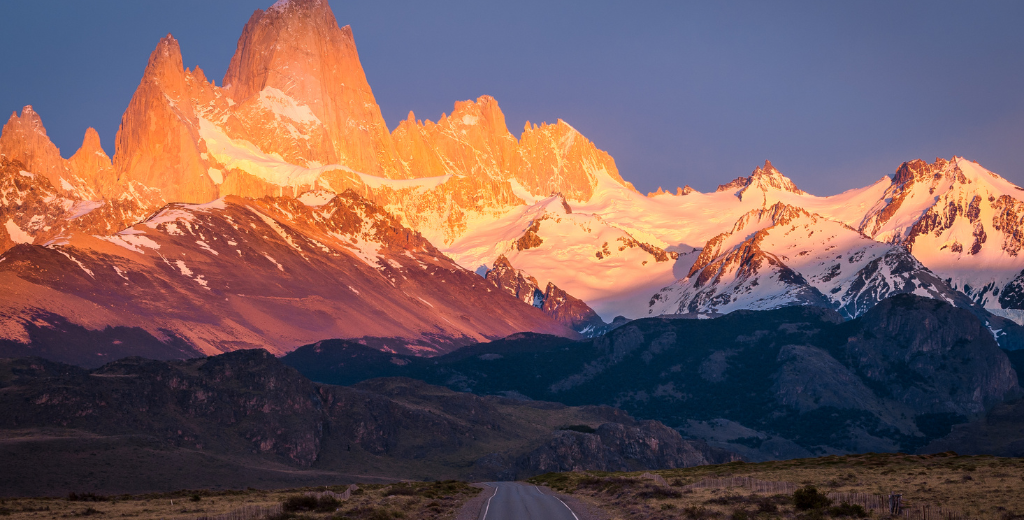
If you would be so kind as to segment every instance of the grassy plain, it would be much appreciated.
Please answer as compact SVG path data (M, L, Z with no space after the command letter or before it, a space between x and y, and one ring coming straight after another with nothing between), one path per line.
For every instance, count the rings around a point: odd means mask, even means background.
M767 462L754 464L738 462L720 465L656 471L669 485L662 486L638 473L551 473L532 478L530 482L548 486L605 509L612 519L714 519L797 518L809 520L840 516L839 510L797 511L791 494L758 493L742 486L694 489L685 486L707 479L750 477L763 481L792 483L799 487L814 486L821 492L856 493L886 496L890 493L901 493L904 509L917 510L927 506L930 518L948 517L1011 520L1024 519L1024 459L983 456L962 456L947 453L932 455L869 454ZM888 517L887 513L868 511L873 518Z
M0 517L11 520L33 520L53 518L69 518L155 520L160 519L189 520L203 518L222 520L286 520L319 519L343 520L347 519L384 520L396 518L432 520L453 518L465 502L480 493L480 489L457 481L360 485L346 500L317 499L309 497L307 493L344 492L348 486L285 489L281 490L192 491L184 490L171 493L137 495L101 496L90 494L76 494L63 498L11 498L0 500Z

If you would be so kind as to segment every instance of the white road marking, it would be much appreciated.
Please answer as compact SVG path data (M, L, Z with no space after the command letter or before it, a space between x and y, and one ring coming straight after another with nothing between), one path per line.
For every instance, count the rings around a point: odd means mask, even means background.
M560 502L563 506L567 508L576 520L580 520L579 519L578 517L566 503L556 496L552 495L550 495ZM535 487L539 493L543 494L535 484L534 488Z
M493 486L495 490L495 492L493 496L488 499L483 517L483 520L487 520L486 519L489 509L489 505L491 501L497 493L499 488L499 486Z

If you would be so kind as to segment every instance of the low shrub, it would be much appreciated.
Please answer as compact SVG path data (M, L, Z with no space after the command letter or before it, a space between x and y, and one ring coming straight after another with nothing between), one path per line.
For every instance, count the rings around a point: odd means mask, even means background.
M682 497L682 494L679 490L658 486L647 485L646 488L636 493L636 497L640 499L656 499L661 500L673 498L678 498Z
M777 503L770 498L766 497L757 500L758 512L765 513L774 513L778 512L778 507Z
M70 492L67 498L68 501L95 502L102 502L110 500L105 496L92 493L80 493Z
M391 511L385 508L369 507L360 507L334 515L331 520L391 520L404 518L405 515L399 511Z
M804 511L822 509L831 505L831 500L824 494L818 491L815 486L809 485L795 491L793 495L793 502L794 506L797 510Z
M593 477L584 477L577 481L577 488L590 489L607 494L615 494L623 490L623 488L628 488L638 484L639 480L634 478L614 477L605 478Z
M393 486L388 490L384 494L384 496L412 496L417 494L417 490L412 487L408 485L398 484Z
M704 520L717 514L702 506L688 506L682 510L685 518L688 518L692 520Z
M750 497L734 494L728 494L717 497L707 500L705 503L717 505L729 505L746 503L750 501Z
M828 510L830 516L835 517L846 517L865 518L868 516L868 512L860 505L843 502L838 506L833 507Z
M336 510L342 503L336 499L328 496L317 497L304 495L296 495L287 498L282 504L282 508L284 512L328 512Z

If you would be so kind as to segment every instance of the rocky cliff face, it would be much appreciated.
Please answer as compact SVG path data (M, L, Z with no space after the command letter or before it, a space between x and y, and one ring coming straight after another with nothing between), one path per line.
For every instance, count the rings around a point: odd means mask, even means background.
M62 158L60 151L49 139L39 114L30 105L24 107L20 116L13 112L0 134L0 155L5 156L7 160L20 162L25 170L45 177L54 188L63 196L78 200L98 199L97 187L112 181L112 174L109 170L109 161L99 145L98 134L91 128L87 130L82 148L74 155L79 159L70 161ZM86 157L90 152L94 155L99 154L95 159Z
M0 138L0 152L10 160L20 161L27 170L45 176L52 186L62 187L61 180L70 188L69 179L70 173L56 146L50 140L39 116L29 104L23 108L21 116L14 112L3 128Z
M227 95L245 109L246 104L261 105L274 115L288 117L301 110L288 110L305 106L310 113L297 122L325 130L328 146L320 149L297 149L296 142L279 142L280 135L269 135L253 120L243 121L244 131L236 138L247 139L265 152L276 152L285 157L299 155L308 163L341 164L356 171L386 178L404 178L409 175L397 158L397 153L360 63L351 28L347 26L340 28L326 0L293 0L276 4L265 11L257 10L246 25L223 81Z
M86 130L81 147L68 159L68 166L86 185L95 189L96 193L113 193L117 191L112 187L117 177L112 169L112 161L102 148L100 138L96 130L90 127Z
M207 163L203 158L204 151L199 140L199 126L186 78L178 41L169 35L161 40L151 55L141 81L123 117L116 139L116 150L112 165L118 173L118 181L122 189L130 183L135 182L158 191L159 199L151 201L152 205L167 202L205 203L218 197L217 190L208 173Z
M866 313L858 325L859 332L847 340L841 359L870 383L885 385L888 395L920 413L944 413L975 417L1019 390L1016 374L1006 356L992 339L992 333L967 310L954 307L934 299L913 298L905 296L882 301ZM956 366L957 378L948 378L951 366Z

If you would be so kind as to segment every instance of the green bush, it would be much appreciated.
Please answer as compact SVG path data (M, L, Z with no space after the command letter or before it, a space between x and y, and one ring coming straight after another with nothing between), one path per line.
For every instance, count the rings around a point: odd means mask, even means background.
M817 490L814 486L809 485L798 489L794 492L793 499L794 507L798 510L804 511L811 510L822 509L831 505L831 501L828 497Z

